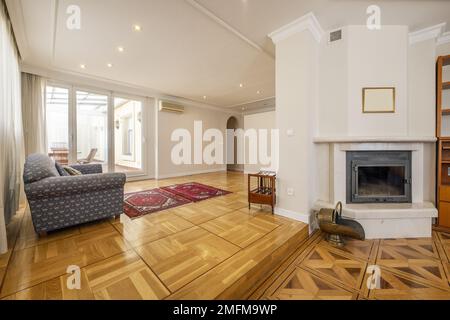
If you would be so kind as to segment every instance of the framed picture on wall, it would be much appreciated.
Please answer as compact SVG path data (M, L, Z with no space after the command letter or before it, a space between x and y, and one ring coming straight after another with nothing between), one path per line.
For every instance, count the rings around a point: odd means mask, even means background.
M363 88L362 97L362 109L363 113L395 113L395 87L372 87L370 88Z

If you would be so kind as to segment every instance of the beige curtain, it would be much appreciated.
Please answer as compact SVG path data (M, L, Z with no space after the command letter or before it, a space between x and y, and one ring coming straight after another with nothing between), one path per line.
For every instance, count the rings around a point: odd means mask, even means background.
M24 159L24 152L21 105L21 76L19 66L19 58L13 37L11 26L6 14L6 9L3 1L0 1L0 254L4 253L8 250L7 241L6 226L14 215L18 209L20 193L22 181L22 174Z
M47 148L46 137L45 100L44 101L45 93L45 80L39 76L26 73L22 73L22 103L23 125L24 134L25 154L27 155L35 153L46 153Z

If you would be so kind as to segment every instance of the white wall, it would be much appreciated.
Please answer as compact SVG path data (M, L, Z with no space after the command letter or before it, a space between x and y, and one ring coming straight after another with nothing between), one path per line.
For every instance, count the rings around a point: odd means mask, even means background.
M347 28L342 28L343 39L329 44L326 40L321 41L319 55L319 87L320 93L318 98L319 104L319 114L318 133L322 136L342 136L347 134L348 128L347 110L348 104L348 35Z
M343 28L343 39L330 44L323 40L320 46L319 81L319 126L318 135L322 137L339 136L343 137L350 136L363 137L422 136L430 137L434 136L435 121L434 100L435 85L434 80L435 74L434 61L435 49L434 40L429 40L412 45L408 44L408 28L404 26L383 26L382 30L374 31L369 30L364 26L349 26ZM362 109L362 88L378 86L391 86L396 88L396 112L392 114L363 114Z
M349 26L348 31L348 60L349 64L348 73L348 136L407 136L407 60L408 28L404 26L385 26L380 30L371 31L365 26ZM362 91L363 87L396 87L396 109L394 114L368 114L362 112Z
M312 36L307 30L276 43L276 91L277 99L276 120L277 126L280 131L279 158L277 213L293 217L307 222L315 194L315 147L313 139L317 125L317 87L318 45ZM288 195L288 189L292 189L294 195ZM291 129L292 136L287 135Z
M187 175L206 172L210 172L226 170L226 164L216 164L212 165L202 164L193 165L185 164L177 165L172 162L171 156L172 148L179 142L172 142L171 139L172 132L177 129L186 129L190 132L192 139L192 163L194 163L194 155L193 151L194 145L194 121L203 121L203 132L211 128L218 128L224 135L223 147L225 156L225 135L227 120L234 114L221 112L204 108L199 108L191 105L183 104L185 108L185 112L181 114L157 111L158 127L157 131L158 147L158 166L158 178L162 178L169 177ZM203 146L209 145L209 142L203 142Z
M247 160L244 166L244 173L256 173L266 168L271 169L276 169L276 161L274 161L278 156L272 153L272 148L271 131L276 128L276 114L275 110L270 112L266 112L248 115L244 115L244 129L245 131L253 129L257 131L261 129L264 129L268 131L267 149L268 153L267 156L272 157L272 162L269 164L264 164L258 156L258 164L248 164L248 155L249 149L247 145L246 152L246 158Z
M408 131L410 136L434 136L436 129L436 74L435 70L436 60L435 61L436 50L435 39L431 39L408 46Z

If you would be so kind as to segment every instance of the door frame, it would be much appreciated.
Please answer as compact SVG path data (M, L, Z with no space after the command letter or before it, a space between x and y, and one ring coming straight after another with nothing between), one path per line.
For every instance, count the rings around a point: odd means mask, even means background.
M81 86L72 86L73 102L72 128L73 135L73 139L74 147L71 151L73 160L73 164L77 162L78 158L77 141L78 143L77 128L77 92L86 92L106 96L107 98L107 140L106 144L107 150L107 159L106 164L108 168L108 172L115 172L110 169L114 169L114 165L112 167L110 161L114 159L110 157L111 155L111 148L114 145L111 143L111 123L110 119L111 107L111 92L105 90L91 89Z
M142 168L139 172L133 173L127 173L127 180L138 180L144 178L150 178L148 153L151 141L147 138L151 125L149 118L151 109L149 101L151 98L130 94L119 91L114 91L95 88L90 86L76 85L63 81L47 79L44 87L49 86L68 89L68 136L69 158L69 163L77 163L77 108L76 91L82 91L107 96L107 146L108 150L107 155L107 164L109 172L114 172L115 168L115 143L114 120L114 98L122 98L141 102L142 122L142 160Z
M138 171L131 174L127 174L127 177L133 178L147 176L148 174L148 166L147 151L148 145L147 140L148 134L148 124L147 117L148 117L147 98L119 92L112 92L112 116L112 122L113 126L112 135L112 141L114 145L112 150L114 154L112 159L114 159L114 163L111 165L115 166L115 147L114 124L114 98L120 98L135 101L141 102L141 170Z

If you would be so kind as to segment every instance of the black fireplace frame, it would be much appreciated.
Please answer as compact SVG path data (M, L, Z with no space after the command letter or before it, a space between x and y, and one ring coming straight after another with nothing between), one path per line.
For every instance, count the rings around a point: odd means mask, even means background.
M412 203L412 181L411 177L412 173L412 155L411 151L348 151L346 154L346 169L347 203ZM405 177L404 181L405 187L405 194L401 196L389 196L385 197L369 196L364 196L358 195L357 188L357 180L359 167L366 167L369 166L373 167L378 166L401 166L405 167Z

